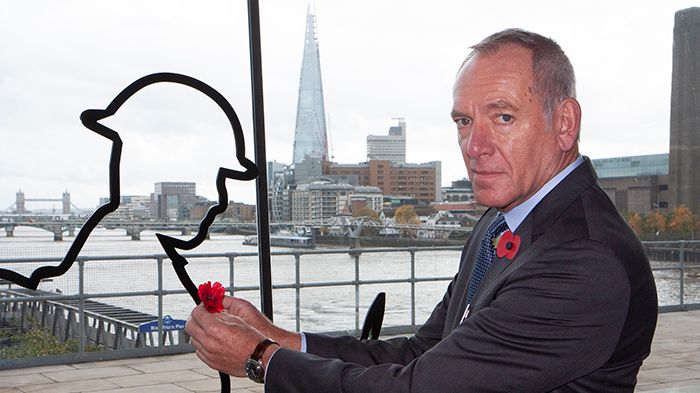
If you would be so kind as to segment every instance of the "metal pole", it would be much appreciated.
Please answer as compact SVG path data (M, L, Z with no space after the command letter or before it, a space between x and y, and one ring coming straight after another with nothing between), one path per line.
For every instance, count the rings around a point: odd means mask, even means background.
M415 262L415 250L411 250L410 253L411 285L411 325L415 330L416 320L416 291Z
M360 331L360 287L359 289L360 283L360 277L359 262L360 254L356 253L354 258L355 260L355 331L358 335Z
M234 258L236 257L231 256L227 259L229 259L229 278L230 292L230 296L234 296Z
M679 266L680 271L679 294L680 298L679 303L682 307L684 304L684 279L685 273L684 269L685 251L685 241L681 241L680 246L679 258L680 260Z
M157 259L158 281L158 342L158 346L161 347L165 344L165 338L163 334L163 259L159 257Z
M79 294L80 298L79 303L80 334L79 341L79 353L81 354L85 353L85 308L84 285L84 263L83 259L78 261L79 267Z
M295 310L296 327L296 331L299 332L301 331L300 326L300 254L295 254L295 304L296 312Z
M271 321L273 318L270 249L269 211L267 189L267 161L266 156L262 74L260 37L259 5L257 0L248 0L249 32L249 37L253 110L253 123L255 159L258 170L258 176L256 180L258 248L260 277L261 310Z

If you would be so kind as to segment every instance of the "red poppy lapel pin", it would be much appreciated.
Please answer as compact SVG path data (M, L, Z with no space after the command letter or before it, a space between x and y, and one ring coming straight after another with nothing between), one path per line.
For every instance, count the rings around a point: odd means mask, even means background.
M225 288L217 281L212 285L211 281L208 281L198 286L198 292L199 297L207 311L211 313L218 313L224 310L223 301L225 294Z
M517 253L520 245L521 240L519 235L513 234L511 230L507 230L498 237L494 242L497 256L501 258L505 256L508 260L512 260Z

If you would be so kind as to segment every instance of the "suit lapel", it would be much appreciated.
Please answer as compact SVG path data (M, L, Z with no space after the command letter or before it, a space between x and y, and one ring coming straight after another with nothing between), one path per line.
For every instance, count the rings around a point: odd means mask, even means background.
M500 257L496 256L487 274L482 281L472 300L472 311L475 309L474 306L479 304L483 293L486 292L486 289L491 287L496 280L506 271L509 266L517 262L525 253L529 248L531 244L532 232L532 221L530 215L523 221L514 233L520 237L521 243L515 256L510 260L505 257Z
M457 310L454 313L450 312L450 317L455 318L451 322L447 321L446 326L456 327L462 320L466 308L467 290L472 271L477 258L480 240L484 235L489 225L493 220L497 213L497 209L490 209L484 213L470 235L464 252L462 258L459 274L453 295L451 306Z
M558 184L550 193L546 195L528 215L515 232L521 239L521 244L515 257L511 260L496 257L487 274L475 294L470 307L470 315L482 308L489 305L499 286L508 275L537 255L539 249L538 244L542 245L556 240L556 234L548 230L569 205L586 189L595 183L597 177L588 158L584 156L584 162ZM466 303L466 291L461 300ZM466 305L462 307L462 316ZM484 229L479 233L483 236Z

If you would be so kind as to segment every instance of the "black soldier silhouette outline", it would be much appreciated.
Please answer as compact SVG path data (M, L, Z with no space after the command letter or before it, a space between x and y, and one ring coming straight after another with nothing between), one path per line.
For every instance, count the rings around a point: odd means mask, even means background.
M29 277L8 269L0 268L0 278L7 280L29 289L36 289L42 279L60 276L66 273L72 266L90 235L103 218L118 208L120 203L120 169L122 142L119 133L104 125L99 121L114 115L127 100L141 89L156 83L167 82L185 85L200 91L214 101L224 112L232 128L236 150L236 158L245 171L238 171L222 167L218 169L215 181L218 195L218 203L210 207L204 217L200 222L197 234L189 240L183 240L157 233L156 235L163 249L170 259L180 282L197 305L201 302L197 292L197 287L192 281L185 267L188 262L177 250L193 250L205 240L209 229L216 216L224 212L228 205L228 195L225 183L226 179L246 181L255 179L258 174L257 166L245 156L245 146L242 127L233 107L219 92L203 82L185 75L174 73L155 73L141 78L132 83L119 93L105 109L89 109L82 112L80 118L84 126L94 132L112 141L109 168L109 202L101 206L89 217L81 228L60 264L56 266L43 266L34 270ZM222 392L230 390L229 375L220 373ZM264 250L269 254L270 250Z

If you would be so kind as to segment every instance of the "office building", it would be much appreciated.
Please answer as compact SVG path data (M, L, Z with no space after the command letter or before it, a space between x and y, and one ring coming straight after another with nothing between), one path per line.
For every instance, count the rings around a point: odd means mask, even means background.
M469 202L473 201L473 187L471 182L468 179L464 178L456 181L453 181L451 187L442 187L442 200L445 202Z
M371 186L354 186L353 193L351 196L351 212L355 212L365 207L373 210L377 212L381 212L383 205L383 196L382 191L379 187Z
M285 202L277 205L280 209L276 216L276 221L292 221L297 223L313 221L320 221L340 215L351 215L354 211L367 207L376 211L380 211L383 203L383 196L379 187L357 186L345 183L340 183L331 177L324 176L306 180L286 189Z
M598 176L599 183L621 213L634 212L645 214L654 209L664 209L669 207L669 154L645 155L608 158L590 160Z
M324 163L324 175L356 175L359 185L380 187L384 195L406 196L415 198L424 205L434 201L441 200L441 161L418 164L394 164L387 160L373 160L365 163L351 164Z
M196 184L193 182L159 182L154 184L154 192L151 196L151 217L161 219L183 219L188 218L190 209L194 206L197 201L196 194Z
M406 121L402 118L397 118L398 125L390 127L388 135L368 135L366 140L367 146L367 161L378 160L386 160L396 164L406 164Z
M311 220L316 221L334 217L341 214L350 214L350 196L354 187L344 184L335 184L331 182L326 182L322 180L315 180L315 181L298 185L297 189L293 191L292 197L293 203L292 217L293 221L302 221Z
M268 189L272 188L276 180L282 173L287 165L276 161L267 161L267 183Z

